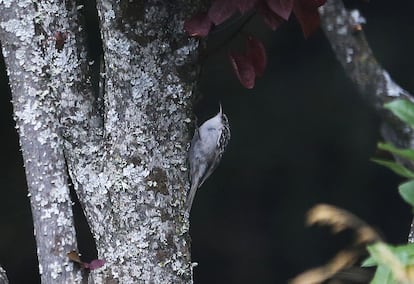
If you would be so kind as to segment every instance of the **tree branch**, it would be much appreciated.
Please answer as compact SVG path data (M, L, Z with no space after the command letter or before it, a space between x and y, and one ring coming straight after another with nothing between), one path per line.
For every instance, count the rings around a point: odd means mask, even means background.
M357 88L370 104L376 109L383 119L386 129L383 133L384 139L400 147L409 147L414 145L414 132L399 120L394 117L391 113L383 108L383 104L391 100L398 98L403 98L412 101L412 96L405 90L392 80L387 71L383 69L377 61L372 52L366 39L363 31L356 31L355 27L359 24L351 14L351 12L347 11L341 1L336 1L330 0L324 6L320 8L321 20L321 25L328 39L337 58L340 62L349 78L354 82Z
M91 79L92 75L87 56L85 28L81 26L81 21L76 6L70 7L71 3L66 3L69 21L65 23L68 35L66 45L68 52L66 59L61 65L55 67L62 69L59 75L52 78L52 84L56 85L60 94L60 114L59 118L61 122L64 141L64 152L70 177L92 232L97 229L95 224L104 224L103 216L101 212L102 208L110 208L107 193L101 190L102 186L99 182L99 175L103 167L104 154L103 121L99 103L99 94L94 94Z
M342 65L347 75L353 82L361 94L375 110L379 113L382 118L382 127L381 132L384 139L398 147L405 148L414 148L414 134L413 130L385 109L382 104L398 98L413 101L412 95L393 81L387 71L382 68L374 56L362 30L359 29L358 12L354 11L351 12L346 10L342 1L332 0L328 0L326 4L320 8L321 22L321 26L338 60ZM410 228L409 238L409 242L414 242L414 222Z

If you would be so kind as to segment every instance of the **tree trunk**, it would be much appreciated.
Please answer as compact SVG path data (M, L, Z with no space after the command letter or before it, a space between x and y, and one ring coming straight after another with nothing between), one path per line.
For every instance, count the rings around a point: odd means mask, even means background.
M80 271L68 259L66 254L77 247L76 237L73 222L68 180L63 150L63 141L60 134L61 130L59 121L60 111L60 92L69 83L63 76L71 76L71 65L66 66L66 62L77 58L68 52L75 52L73 41L61 53L55 48L54 31L69 30L69 13L62 3L44 3L41 7L28 1L4 2L0 3L0 37L8 73L10 86L12 91L14 112L19 135L33 217L39 263L39 271L41 275L42 283L70 283L80 280Z
M198 42L187 37L183 30L183 22L199 7L186 1L131 1L123 0L118 2L104 1L97 2L104 53L101 96L96 100L89 82L89 71L84 44L85 40L77 15L83 9L64 2L0 2L0 38L8 70L13 97L13 102L27 176L43 283L74 283L82 281L80 273L65 255L76 248L76 243L67 176L68 171L95 239L99 258L105 260L104 266L91 272L88 279L92 283L192 283L192 270L188 229L189 223L184 206L188 186L187 152L192 126L191 102L198 74L197 55Z

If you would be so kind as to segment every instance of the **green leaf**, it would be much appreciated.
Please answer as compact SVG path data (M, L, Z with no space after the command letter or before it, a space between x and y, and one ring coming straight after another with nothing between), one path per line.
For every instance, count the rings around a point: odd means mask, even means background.
M413 265L414 263L414 244L406 244L397 246L393 246L386 244L386 245L390 251L391 250L398 258L404 265ZM366 259L365 259L361 266L364 267L369 267L373 266L378 265L379 262L374 256L370 256ZM374 250L377 243L374 244L369 246L368 245L368 250L374 248Z
M402 165L399 164L393 161L384 160L378 159L370 159L374 162L381 165L386 167L390 169L399 175L407 178L414 179L414 173Z
M373 278L370 283L371 284L396 284L396 283L393 277L390 269L385 266L381 265L379 266L378 266L375 272L375 274Z
M384 284L407 283L413 283L413 274L409 271L413 269L414 259L414 244L408 244L397 246L392 246L382 242L377 242L367 247L371 257L364 261L363 266L367 267L368 266L378 265L375 275L371 282L373 284ZM399 282L395 280L399 280Z
M361 265L361 267L370 267L378 265L378 262L371 256L366 259L365 259Z
M394 146L388 143L383 143L379 142L377 145L378 149L387 151L391 152L391 153L410 160L414 160L414 150L412 149L403 149L397 148Z
M410 181L404 183L399 186L399 192L403 199L413 207L414 207L414 180L410 180Z
M396 257L399 262L404 265L414 265L414 244L411 243L397 246L393 246L382 242L378 242L368 246L367 248L370 253L370 257L364 261L364 266L371 266L376 265L379 263L384 263L384 256L386 257L390 256L391 257Z
M411 101L401 99L397 99L383 105L387 109L388 109L404 122L408 124L412 127L414 128L414 105Z
M367 249L371 256L376 262L380 264L383 263L399 264L400 262L398 258L394 253L394 248L391 246L382 242L377 242L375 243L367 246Z
M392 274L393 278L402 279L406 279L407 277L405 269L405 264L401 261L400 256L395 253L395 249L393 247L386 244L382 242L378 242L367 247L370 254L379 264L376 273L383 275L379 276L377 275L374 277L375 283L377 278L378 280L383 279L384 282L377 282L380 283L392 283L392 278L389 278L389 273L385 270L389 270ZM389 281L385 282L385 279L389 279Z
M401 262L405 265L413 265L414 263L414 244L403 244L405 245L395 246L396 247L389 246L392 251L397 255Z

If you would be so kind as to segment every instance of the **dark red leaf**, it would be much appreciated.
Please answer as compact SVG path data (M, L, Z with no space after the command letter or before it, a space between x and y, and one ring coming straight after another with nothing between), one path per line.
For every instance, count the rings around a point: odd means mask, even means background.
M301 1L304 8L305 6L308 9L314 9L319 7L325 4L326 2L326 0L303 0Z
M250 89L254 87L256 74L255 69L252 63L246 55L241 54L233 52L233 53L228 54L233 68L235 73L239 80L242 85L247 88Z
M248 38L247 45L247 56L250 60L251 64L252 63L255 70L256 76L262 76L265 70L267 63L267 58L265 49L263 43L259 40L251 36Z
M189 19L185 21L184 25L184 29L189 36L198 37L203 37L207 36L211 28L212 24L211 20L210 19L207 14L208 13L198 13Z
M263 17L264 21L272 30L276 30L284 21L283 18L282 18L271 10L265 2L260 2L260 4L258 7L258 11Z
M314 1L318 8L326 3L327 0L314 0Z
M255 5L257 4L258 0L238 0L240 1L235 1L235 4L238 9L242 14L254 8Z
M84 263L84 267L88 269L93 270L101 267L105 264L105 260L101 259L96 259L94 260L93 260L89 263Z
M301 26L305 38L309 37L319 26L320 22L320 18L319 13L317 7L315 7L311 8L308 4L310 3L306 3L310 0L296 0L294 6L293 11Z
M293 8L294 0L266 0L268 7L275 13L285 20L288 20Z
M219 25L220 24L229 18L237 11L237 7L233 1L234 0L214 0L209 9L208 14L208 15L211 20L215 25Z

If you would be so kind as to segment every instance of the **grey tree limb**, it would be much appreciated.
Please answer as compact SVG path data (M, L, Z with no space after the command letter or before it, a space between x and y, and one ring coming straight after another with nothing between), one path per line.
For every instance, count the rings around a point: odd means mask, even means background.
M378 112L382 119L381 133L384 139L398 147L405 148L414 148L414 133L412 129L398 119L382 106L383 104L390 101L398 98L413 101L412 94L405 90L396 83L385 69L383 69L374 56L372 51L367 41L363 31L359 28L360 24L358 20L359 15L357 11L350 11L346 10L342 1L332 0L328 0L326 4L320 8L321 22L321 26L338 60L342 65L347 76L352 80L359 92L374 109ZM414 242L414 223L412 223L409 235L409 242Z
M31 206L38 253L39 267L42 283L75 283L80 281L81 277L80 271L67 259L67 253L78 248L73 224L72 205L69 195L69 186L63 150L62 130L60 120L62 106L60 96L61 92L71 89L72 82L67 78L78 62L75 51L76 44L72 35L68 33L68 38L65 48L57 49L57 40L58 32L70 32L70 18L74 12L75 7L68 11L64 2L51 2L45 1L36 4L29 1L1 1L0 6L0 39L8 73L13 100L14 113L22 151Z

